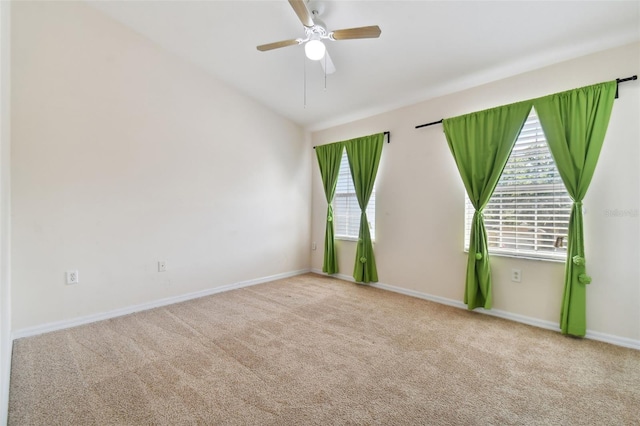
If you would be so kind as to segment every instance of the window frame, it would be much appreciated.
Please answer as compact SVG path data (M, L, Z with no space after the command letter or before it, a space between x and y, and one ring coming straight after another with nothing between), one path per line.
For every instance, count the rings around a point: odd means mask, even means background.
M572 202L562 181L550 151L535 110L533 107L509 157L505 170L489 202L484 210L489 253L497 256L556 262L565 262L567 254L568 232L568 225ZM465 190L464 252L468 252L470 237L470 224L474 209ZM520 158L527 149L537 153L532 162L546 162L546 164L532 164L530 160L526 165ZM494 215L508 215L511 223L505 219L487 219L487 213ZM497 201L496 196L502 195L502 202L514 208L503 207L496 208ZM491 227L500 234L499 242L488 233ZM550 237L545 237L544 228L551 228L555 231ZM559 236L563 237L562 246L558 248L554 244ZM516 247L495 247L495 243L511 245ZM542 225L537 222L539 216L545 218ZM530 183L522 182L518 184L519 179L527 179ZM535 247L533 248L518 248L518 245ZM530 221L519 224L518 219ZM512 228L514 231L503 231L504 228ZM520 177L520 173L526 173L526 177ZM517 230L528 226L528 230ZM544 175L539 171L546 168ZM532 225L530 218L536 218ZM539 147L544 142L545 148ZM530 159L532 154L526 154ZM519 206L517 200L522 200ZM551 248L548 241L552 242Z
M358 242L359 238L360 216L361 211L357 201L357 197L355 193L355 189L352 178L347 153L344 149L341 161L341 165L333 201L332 202L334 221L334 239L339 240ZM340 213L340 209L335 202L339 200L342 194L347 194L346 197L352 197L356 200L347 205L355 205L354 209L348 211L348 218L352 218L357 215L357 226L358 232L354 235L348 234L350 226L346 224L346 234L340 234L340 228L338 225ZM367 216L369 220L369 227L372 242L375 243L376 231L376 216L375 212L376 190L376 184L374 181L374 185L367 209ZM342 185L347 185L347 191L338 191ZM342 179L348 179L346 183L343 183ZM349 189L353 189L353 192L349 191ZM356 214L352 214L354 211Z

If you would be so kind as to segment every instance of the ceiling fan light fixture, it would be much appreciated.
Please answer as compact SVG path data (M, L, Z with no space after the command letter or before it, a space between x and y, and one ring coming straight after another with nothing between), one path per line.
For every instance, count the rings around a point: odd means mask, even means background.
M322 41L317 39L309 40L305 45L305 53L307 57L311 60L319 60L323 58L326 51L326 47Z

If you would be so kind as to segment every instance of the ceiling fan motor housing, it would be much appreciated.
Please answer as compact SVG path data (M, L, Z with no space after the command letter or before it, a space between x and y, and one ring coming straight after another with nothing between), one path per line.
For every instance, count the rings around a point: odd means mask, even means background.
M305 32L308 40L319 39L325 39L330 38L330 34L326 30L324 26L317 24L311 27L305 27Z

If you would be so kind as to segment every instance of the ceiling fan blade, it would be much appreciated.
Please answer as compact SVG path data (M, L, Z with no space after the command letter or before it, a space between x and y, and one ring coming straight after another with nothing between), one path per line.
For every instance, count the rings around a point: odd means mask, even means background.
M334 40L359 39L366 38L378 38L381 33L381 29L376 25L374 26L360 27L356 28L337 30L333 31L330 35Z
M332 61L328 51L325 51L325 56L321 59L319 61L321 64L324 71L326 75L333 74L336 70L335 66Z
M292 40L288 40L271 43L258 46L257 45L257 50L262 51L267 51L279 48L300 44L300 40L298 39L290 39Z
M304 0L289 0L289 2L292 7L300 20L304 26L309 27L313 27L314 23L310 14L305 4Z

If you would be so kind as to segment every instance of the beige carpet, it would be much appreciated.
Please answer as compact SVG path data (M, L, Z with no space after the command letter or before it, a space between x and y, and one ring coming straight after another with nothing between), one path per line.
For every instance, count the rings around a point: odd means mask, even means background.
M568 338L556 333L372 288L314 275L305 275L186 302L58 332L15 341L10 392L9 425L192 425L245 424L258 425L409 424L484 425L488 424L615 425L640 425L640 352L593 341Z

